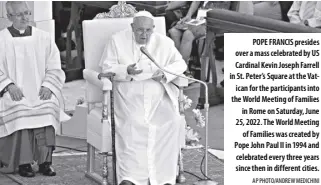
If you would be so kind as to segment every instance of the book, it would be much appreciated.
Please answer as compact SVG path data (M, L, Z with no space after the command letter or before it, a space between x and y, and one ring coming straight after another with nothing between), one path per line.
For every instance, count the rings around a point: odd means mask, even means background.
M186 24L196 26L198 26L206 23L206 20L204 19L193 19L187 22L186 23Z

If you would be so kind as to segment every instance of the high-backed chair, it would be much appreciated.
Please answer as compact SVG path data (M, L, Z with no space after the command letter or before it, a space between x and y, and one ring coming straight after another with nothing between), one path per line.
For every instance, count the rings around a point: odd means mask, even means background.
M109 96L112 92L112 82L106 78L98 79L100 72L99 62L106 44L111 35L124 29L130 28L130 24L132 23L132 18L110 18L108 19L98 19L86 21L83 21L84 48L85 64L85 69L83 72L84 78L86 81L86 100L88 105L87 124L87 141L88 145L87 162L87 169L86 176L100 183L106 184L108 176L107 157L108 156L112 155L112 147L111 124L110 116L112 116L110 109L110 100ZM98 150L103 156L103 173L102 177L96 173L94 171L95 151ZM164 17L155 17L154 21L155 23L155 27L154 31L165 35L165 21ZM183 97L183 87L189 83L184 79L176 78L173 83L174 83L180 87L180 101ZM181 100L180 109L182 117L183 115L183 102ZM184 147L185 142L185 134L182 134L184 137L182 137L182 147ZM185 133L185 125L182 125L182 133ZM182 179L182 175L180 172L178 178ZM182 172L182 162L180 168Z

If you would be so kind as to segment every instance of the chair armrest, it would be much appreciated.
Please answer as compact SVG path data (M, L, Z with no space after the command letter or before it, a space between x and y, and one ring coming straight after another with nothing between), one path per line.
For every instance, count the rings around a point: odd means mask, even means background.
M188 80L184 78L178 77L176 78L171 82L174 84L178 86L179 87L187 87L188 85ZM181 75L184 76L186 75Z
M92 84L101 89L104 90L109 91L107 90L112 90L112 85L111 81L107 78L102 78L100 81L98 78L99 73L93 70L89 69L84 69L83 72L83 76L86 81L91 84Z

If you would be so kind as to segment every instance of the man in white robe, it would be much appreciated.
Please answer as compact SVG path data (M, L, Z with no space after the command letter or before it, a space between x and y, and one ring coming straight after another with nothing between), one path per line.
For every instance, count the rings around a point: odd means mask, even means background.
M113 35L105 48L100 64L104 73L111 72L116 74L115 78L116 82L114 87L115 99L116 144L117 170L117 174L118 182L122 185L132 184L141 185L154 185L175 184L178 167L178 157L181 143L182 125L184 128L185 121L179 113L178 106L178 88L170 82L177 76L162 72L140 51L140 47L144 46L155 59L158 64L169 71L179 74L182 74L188 68L181 55L175 47L174 42L169 38L164 35L153 33L154 23L152 15L149 12L143 11L137 13L134 18L131 29L121 31Z
M37 161L39 165L39 172L47 176L52 176L56 175L55 171L51 168L52 158L52 154L55 144L55 131L59 123L61 106L63 106L63 101L61 92L65 79L65 75L61 68L61 64L59 52L50 34L34 27L28 26L31 13L26 2L17 2L7 2L6 7L9 19L14 24L0 32L0 89L1 93L0 102L0 165L0 171L10 173L15 172L17 167L19 170L19 174L24 177L32 177L36 175L31 166L32 161Z
M308 26L310 27L319 28L321 27L321 2L317 1L294 1L287 15L291 23Z

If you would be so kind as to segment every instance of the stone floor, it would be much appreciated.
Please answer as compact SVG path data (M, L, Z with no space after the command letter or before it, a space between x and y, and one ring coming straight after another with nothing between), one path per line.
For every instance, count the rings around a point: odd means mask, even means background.
M22 185L98 185L97 183L85 177L86 167L86 158L85 154L80 156L66 156L54 157L53 161L54 165L53 166L57 172L57 175L54 177L45 177L37 173L35 178L25 178L21 177L17 174L11 175L16 181L20 181ZM185 183L180 183L183 185L191 185L195 182L199 180L198 178L204 178L200 171L200 167L202 159L204 155L204 150L200 149L190 150L184 151L184 165L186 181ZM208 166L208 177L215 181L220 185L224 185L224 165L222 161L211 155L209 155ZM16 185L16 183L6 176L0 174L0 185ZM102 164L102 158L98 154L95 162L96 166L94 171L99 174L101 174ZM109 181L111 184L112 180L111 159L109 158L108 164L109 172Z

